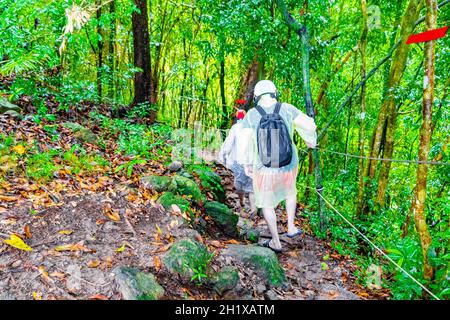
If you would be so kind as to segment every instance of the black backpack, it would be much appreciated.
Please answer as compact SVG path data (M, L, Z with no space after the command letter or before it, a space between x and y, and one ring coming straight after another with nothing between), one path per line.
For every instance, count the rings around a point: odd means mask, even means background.
M284 121L280 114L281 103L277 103L273 113L268 115L261 106L257 105L255 107L262 117L257 128L257 136L258 154L261 161L265 167L278 168L283 167L291 163L293 153L291 137Z

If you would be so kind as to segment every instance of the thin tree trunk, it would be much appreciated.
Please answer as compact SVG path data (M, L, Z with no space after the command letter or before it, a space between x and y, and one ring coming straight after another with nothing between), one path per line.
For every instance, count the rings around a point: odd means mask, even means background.
M424 62L425 73L424 77L423 106L422 112L423 116L423 121L420 132L420 144L418 157L419 161L427 161L429 152L432 132L431 130L432 122L432 109L434 97L435 75L435 41L429 41L425 43L424 56L425 64ZM421 243L423 258L424 278L431 280L434 274L433 268L430 264L428 256L430 245L432 240L427 226L426 217L424 210L426 198L426 189L428 169L428 165L424 164L418 164L417 171L417 181L411 208L411 212L414 217L416 227ZM428 30L436 29L437 22L437 5L436 0L426 0L427 11L426 18L426 25Z
M321 85L315 104L316 106L320 105L326 93L326 91L334 75L338 73L340 70L346 63L354 52L357 50L358 46L354 46L351 50L347 52L343 59L336 65L330 74L327 78Z
M147 0L134 0L135 5L139 10L139 12L134 11L132 15L133 44L134 50L134 66L141 69L141 71L135 73L134 82L134 99L133 104L146 103L150 102L151 84L151 69L150 46L148 23L147 4Z
M180 95L180 99L178 109L179 107L179 114L178 127L181 128L183 124L183 118L182 120L183 113L183 109L184 95L188 70L188 56L186 46L186 38L183 38L184 61L184 70L182 83ZM186 128L187 126L186 122L184 122L186 124Z
M365 156L364 148L365 134L365 125L366 103L366 83L364 83L361 88L360 113L360 118L359 141L358 143L359 147L359 156L361 157L358 162L358 195L357 208L356 215L359 217L362 213L364 193L364 161L363 157ZM367 44L368 24L367 5L366 0L361 0L361 8L363 19L363 28L360 42L361 64L361 77L363 80L366 76L366 52Z
M350 101L349 106L347 123L347 127L345 145L344 153L347 154L349 145L350 135L350 131L352 122L353 110L352 105L352 101ZM354 60L352 74L351 86L353 87L355 79L355 72L357 60L357 56L355 54ZM344 170L346 170L347 166L348 158L349 157L345 156L344 166Z
M240 99L246 101L244 108L247 112L252 106L253 98L252 100L254 87L258 80L259 63L256 56L255 58L247 69L241 80L239 87L239 91L236 97L236 100Z
M222 123L221 128L226 130L227 126L227 121L228 115L226 102L225 89L225 56L224 53L220 62L220 80L219 78L220 84L221 103L222 107Z
M97 22L97 32L98 36L97 47L98 51L97 52L97 91L100 104L102 101L102 93L103 63L103 43L102 28L100 22L102 14L102 0L98 0L97 3L98 8L96 12Z
M283 0L277 0L278 6L284 18L286 24L296 32L300 39L302 45L301 49L303 78L304 96L307 115L313 118L315 117L311 93L310 82L309 55L310 47L308 34L306 26L302 25L289 13ZM324 206L323 201L321 197L321 193L323 189L321 172L320 167L320 160L318 150L319 149L315 148L312 151L313 155L316 189L318 193L318 210L320 218L320 223L321 231L325 231L325 218L323 210Z
M109 53L108 58L109 72L108 93L108 97L112 98L113 102L116 102L115 76L114 75L116 67L115 51L116 31L116 13L115 0L111 0L109 7L109 13L112 19L110 29L110 34L108 48Z
M406 42L407 37L411 34L413 30L420 11L420 0L410 0L403 16L400 34L400 44L394 55L392 64L390 70L388 83L387 96L385 97L378 116L377 123L372 136L372 145L370 157L380 157L380 147L381 149L384 128L386 128L386 139L384 157L392 157L396 116L397 111L396 106L395 91L398 87L404 72L410 47ZM378 182L378 187L376 203L380 206L384 206L385 193L387 186L389 171L391 163L387 161L382 163L382 167ZM368 160L367 165L366 172L372 180L375 176L377 160ZM368 194L366 201L370 196Z

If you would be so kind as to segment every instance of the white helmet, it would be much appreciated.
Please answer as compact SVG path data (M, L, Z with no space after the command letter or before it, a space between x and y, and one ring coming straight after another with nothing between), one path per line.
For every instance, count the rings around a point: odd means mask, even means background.
M277 90L273 82L269 80L261 80L255 85L254 94L255 98L259 98L261 95L266 94L274 94L276 97L277 93Z

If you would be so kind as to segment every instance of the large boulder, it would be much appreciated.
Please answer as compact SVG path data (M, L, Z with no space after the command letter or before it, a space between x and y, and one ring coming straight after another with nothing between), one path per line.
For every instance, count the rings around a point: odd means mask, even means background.
M171 192L165 192L158 198L157 202L163 206L166 210L170 210L172 205L174 204L178 206L182 212L184 212L188 209L190 205L189 201L185 199L178 195L176 195Z
M204 191L209 192L214 196L214 200L224 203L226 201L226 197L225 190L221 182L221 179L219 175L213 171L209 170L201 170L199 169L195 171L199 178Z
M173 244L171 248L166 255L162 259L165 267L172 273L185 277L192 277L195 268L197 270L201 268L205 270L208 267L210 259L210 254L205 246L197 241L187 238L180 240Z
M238 232L237 225L239 218L232 210L225 205L218 202L213 201L205 203L204 207L206 215L211 218L224 234L231 236L237 236Z
M92 144L97 144L98 140L98 136L95 134L89 129L77 123L69 122L67 122L63 124L65 128L67 128L71 130L73 134L74 137L78 140L82 142L86 142Z
M173 176L170 184L168 188L169 191L175 193L179 195L184 195L192 197L193 200L197 202L203 200L203 196L199 187L195 182L188 178L178 175Z
M163 192L168 190L169 185L171 181L170 177L166 176L152 175L148 175L150 176L145 176L141 178L141 182L146 188L151 189L157 192Z
M222 295L226 291L231 290L235 288L239 282L239 276L237 267L233 266L224 266L221 270L213 275L211 279L211 283L213 284L213 288L217 294Z
M21 112L21 108L18 106L14 104L13 104L6 99L4 97L0 96L0 114L5 113L10 111L14 112L11 114L18 114Z
M118 286L119 292L121 293L124 300L156 300L161 299L164 295L164 290L157 282L153 274L144 272L134 268L126 267L119 267L114 271L115 275L115 280Z
M255 245L229 245L227 249L223 251L224 256L229 256L251 266L270 286L281 286L286 282L286 278L284 270L278 260L277 256L271 249Z

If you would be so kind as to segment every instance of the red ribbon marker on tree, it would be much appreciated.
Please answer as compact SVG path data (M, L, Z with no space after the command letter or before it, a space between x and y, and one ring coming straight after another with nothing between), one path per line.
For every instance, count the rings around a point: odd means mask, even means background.
M417 34L411 35L408 39L406 43L406 44L417 43L425 42L435 40L444 37L449 27L448 26L441 28L432 30Z

